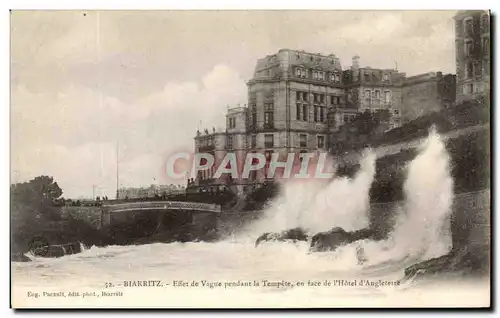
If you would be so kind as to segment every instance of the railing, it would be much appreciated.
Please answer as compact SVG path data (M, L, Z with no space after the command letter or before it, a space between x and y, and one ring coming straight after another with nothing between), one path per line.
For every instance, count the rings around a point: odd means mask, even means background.
M211 212L216 213L220 213L221 209L220 205L212 204L191 202L171 201L157 201L153 202L137 202L120 204L110 205L104 205L103 207L108 209L111 213L128 211L135 210L155 210L159 209L172 210L193 210Z

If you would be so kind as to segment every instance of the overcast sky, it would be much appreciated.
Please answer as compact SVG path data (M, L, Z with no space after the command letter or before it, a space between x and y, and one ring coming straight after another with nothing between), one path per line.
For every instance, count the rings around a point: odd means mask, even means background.
M224 127L226 106L246 103L246 81L250 79L257 59L285 48L338 55L344 68L350 66L352 55L359 54L362 66L394 68L396 61L399 70L411 75L432 71L455 72L453 11L400 12L396 11L224 11L177 11L60 11L16 11L11 14L11 174L13 182L26 181L40 174L53 176L63 189L65 197L92 196L92 186L97 185L97 195L115 196L116 187L116 144L119 140L120 186L145 186L172 182L163 177L162 168L165 156L179 149L193 151L193 138L202 119L202 128Z

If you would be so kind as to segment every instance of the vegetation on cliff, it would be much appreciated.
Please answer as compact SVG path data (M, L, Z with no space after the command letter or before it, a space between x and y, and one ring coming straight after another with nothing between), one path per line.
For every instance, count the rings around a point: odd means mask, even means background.
M60 204L63 191L54 180L51 176L39 176L28 182L12 184L10 188L11 202L11 250L12 254L21 253L26 253L29 249L30 242L36 238L42 238L52 245L63 244L74 242L80 242L91 245L96 244L104 240L101 233L85 222L71 218L63 218L61 215L61 208Z

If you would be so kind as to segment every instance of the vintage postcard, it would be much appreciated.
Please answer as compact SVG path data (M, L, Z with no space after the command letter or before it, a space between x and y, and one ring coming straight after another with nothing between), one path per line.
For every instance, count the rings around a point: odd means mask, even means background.
M11 53L11 144L10 223L11 308L365 308L490 307L490 213L490 83L491 79L490 10L459 11L340 11L328 10L152 11L56 11L14 10L10 12Z

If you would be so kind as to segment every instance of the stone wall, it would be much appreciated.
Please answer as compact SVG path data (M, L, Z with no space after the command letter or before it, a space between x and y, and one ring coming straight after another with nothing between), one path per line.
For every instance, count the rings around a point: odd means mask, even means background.
M102 214L102 208L94 206L93 207L77 206L63 206L62 209L62 217L69 217L80 220L84 221L89 224L93 227L97 229L101 228L102 224L101 222Z

